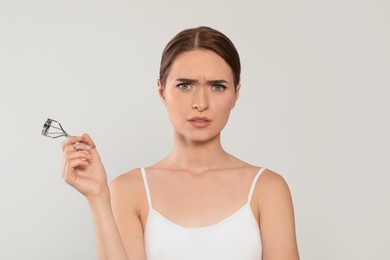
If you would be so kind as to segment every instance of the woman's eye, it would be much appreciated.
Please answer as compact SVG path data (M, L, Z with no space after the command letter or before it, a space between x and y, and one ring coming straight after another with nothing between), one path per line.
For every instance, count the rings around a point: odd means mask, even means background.
M226 86L220 85L216 85L212 86L212 89L218 91L222 91L226 89Z
M186 90L191 88L191 85L186 83L180 83L182 84L178 84L177 87L183 90Z

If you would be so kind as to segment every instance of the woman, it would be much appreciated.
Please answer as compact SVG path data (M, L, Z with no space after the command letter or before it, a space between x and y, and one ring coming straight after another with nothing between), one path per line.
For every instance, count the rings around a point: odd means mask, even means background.
M163 52L158 83L158 92L166 108L173 126L174 140L172 151L167 157L147 168L135 169L114 179L109 189L105 171L92 139L86 134L69 138L63 143L64 159L63 174L65 181L82 193L88 200L92 213L97 240L98 255L100 259L118 260L123 259L147 260L227 259L244 260L261 259L265 260L288 259L299 259L296 241L293 208L290 193L287 185L281 176L265 168L253 166L238 159L223 150L219 137L238 98L240 90L240 63L238 54L232 42L222 33L205 26L182 31L170 41Z

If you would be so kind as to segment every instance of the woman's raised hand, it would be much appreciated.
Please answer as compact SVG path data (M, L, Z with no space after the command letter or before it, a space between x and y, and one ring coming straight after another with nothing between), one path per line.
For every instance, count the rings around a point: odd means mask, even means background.
M62 148L64 155L64 159L62 173L64 180L85 196L88 200L91 209L96 235L98 259L128 260L128 258L114 218L110 202L110 196L105 169L91 137L87 133L80 136L71 136L62 144Z
M82 136L72 136L62 143L62 147L64 158L62 171L62 175L65 181L85 196L88 200L92 200L102 195L108 194L108 186L106 173L102 162L91 137L87 134L83 134Z

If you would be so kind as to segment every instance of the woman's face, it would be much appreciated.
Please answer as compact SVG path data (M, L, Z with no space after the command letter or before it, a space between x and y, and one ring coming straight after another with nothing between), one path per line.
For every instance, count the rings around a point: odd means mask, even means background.
M231 109L233 108L238 97L240 86L235 89L232 71L229 65L217 54L208 50L192 50L181 54L175 59L171 67L164 87L158 82L160 95L166 105L170 119L176 133L186 139L193 141L206 141L218 136L228 120Z

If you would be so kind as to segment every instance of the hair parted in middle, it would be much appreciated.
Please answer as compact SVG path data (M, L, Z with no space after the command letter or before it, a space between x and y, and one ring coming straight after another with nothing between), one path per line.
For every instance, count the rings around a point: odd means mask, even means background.
M171 67L176 57L182 53L193 50L202 49L209 50L214 52L224 59L231 69L233 74L235 89L240 82L240 77L241 67L239 55L232 41L226 36L220 32L209 27L202 26L199 27L187 29L180 32L168 42L162 54L159 77L161 84L164 88Z

